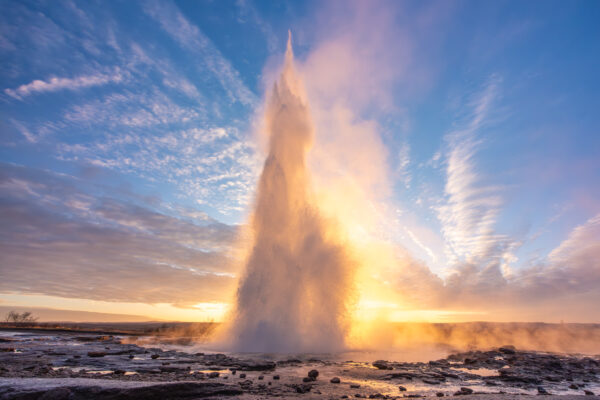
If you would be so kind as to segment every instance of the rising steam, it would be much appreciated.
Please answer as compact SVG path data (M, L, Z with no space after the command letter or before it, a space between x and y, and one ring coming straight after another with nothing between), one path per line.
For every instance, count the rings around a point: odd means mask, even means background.
M348 302L351 291L353 270L352 262L340 240L334 224L322 216L312 196L309 171L306 162L306 156L311 146L314 130L301 82L294 69L294 61L290 35L283 69L268 99L265 116L265 125L269 138L269 150L259 182L255 208L251 222L253 243L247 258L245 274L240 281L232 330L234 349L243 351L278 352L301 351L332 351L343 347L347 328Z

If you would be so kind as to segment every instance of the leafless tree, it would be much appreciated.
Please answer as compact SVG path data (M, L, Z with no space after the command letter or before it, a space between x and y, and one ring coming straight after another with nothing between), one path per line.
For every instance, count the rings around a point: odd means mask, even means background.
M33 323L37 321L38 319L39 318L33 316L31 312L25 312L21 313L14 311L10 311L7 315L4 322L19 324Z

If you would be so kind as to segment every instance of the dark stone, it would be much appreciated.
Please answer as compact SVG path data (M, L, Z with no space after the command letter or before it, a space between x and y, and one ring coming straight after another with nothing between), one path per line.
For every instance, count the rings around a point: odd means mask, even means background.
M87 355L89 357L97 358L106 356L106 353L104 352L88 352Z
M220 374L221 373L214 371L216 372L211 372L207 374L208 378L218 378Z
M589 395L593 396L595 395L592 391L586 390L584 390L585 395Z
M516 350L514 346L510 345L505 345L507 346L503 346L498 349L499 352L505 354L516 354Z
M280 376L278 375L273 375L273 380L279 380L280 378Z
M420 376L416 374L409 372L401 372L399 373L395 373L387 374L383 379L387 380L403 378L402 379L412 380L414 378Z
M267 361L252 361L248 360L248 361L235 360L235 361L229 363L236 367L236 369L244 371L265 371L274 370L277 364L275 362ZM224 363L220 363L220 365L227 365Z
M308 377L304 377L303 380L304 383L312 382L315 380L312 378Z
M304 393L310 392L311 388L312 390L312 385L308 384L301 384L299 385L293 385L293 386L297 393L303 394Z
M312 380L316 380L319 374L318 370L313 369L308 372L308 377L312 379Z
M538 394L543 395L547 395L549 394L545 389L544 387L540 386L537 387Z
M399 390L402 391L407 391L407 389L403 386L399 386Z
M375 361L371 364L376 368L382 370L391 370L394 368L390 366L389 366L387 361L383 360L378 360L376 361Z
M438 397L444 397L444 393L440 392L437 392L436 395Z
M469 388L465 387L461 387L460 390L454 393L455 396L460 395L469 395L473 393L473 390Z
M158 359L159 357L159 355L157 354L152 354L151 357L151 359Z
M246 390L251 388L252 384L252 381L250 380L244 380L246 381L239 382L239 384L242 388L246 389Z
M241 373L239 376L240 379L242 379L246 378L246 374L245 373Z
M185 369L178 367L164 366L162 366L159 368L161 372L165 373L178 372L184 371Z
M350 388L356 389L360 388L360 384L352 384L351 383Z
M331 377L330 383L338 384L342 382L341 381L339 377L333 377L332 379Z
M578 390L579 388L579 386L575 384L571 384L570 386L569 384L569 388L574 390Z
M265 378L263 377L265 376L261 375L259 377L258 375L258 380L262 380Z

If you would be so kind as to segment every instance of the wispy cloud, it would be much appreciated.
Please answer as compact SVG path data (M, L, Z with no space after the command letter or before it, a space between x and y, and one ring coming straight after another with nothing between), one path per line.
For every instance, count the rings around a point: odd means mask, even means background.
M397 169L397 173L401 181L406 188L410 188L412 177L410 169L410 144L406 141L401 144L398 154Z
M63 90L77 90L88 87L104 85L110 83L120 83L123 79L123 75L117 67L112 74L102 74L84 75L72 78L56 77L52 77L47 80L35 80L27 84L22 85L15 89L5 89L4 92L8 95L14 98L19 99L38 93L49 92L53 92Z
M198 62L206 67L217 79L232 101L238 101L246 105L255 105L258 97L243 83L239 73L223 55L210 39L195 25L188 20L173 3L153 1L146 3L145 12L157 21L163 30L169 34L175 41L188 51L197 56Z
M475 156L482 142L479 132L486 124L499 89L499 79L493 76L481 92L475 95L469 105L471 111L460 124L460 128L447 134L446 139L448 145L445 189L446 203L436 208L446 243L447 256L452 264L465 263L478 265L489 261L498 262L508 244L508 237L495 233L495 225L502 206L501 187L487 183L477 171Z
M67 144L59 146L59 156L65 160L86 160L92 164L140 176L146 179L158 179L172 184L180 190L182 194L200 204L207 204L226 215L244 210L251 200L260 162L259 156L252 142L242 137L237 128L230 126L202 128L174 129L148 136L145 131L130 130L127 134L107 134L94 143L76 146ZM92 118L99 117L91 113Z
M13 119L9 120L17 129L29 143L35 143L39 140L39 136L31 132L25 125L20 122Z

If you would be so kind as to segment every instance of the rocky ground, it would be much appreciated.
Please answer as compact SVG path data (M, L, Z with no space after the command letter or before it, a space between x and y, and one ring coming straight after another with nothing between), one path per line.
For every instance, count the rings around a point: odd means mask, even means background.
M254 356L186 352L141 346L121 337L106 335L68 333L4 332L0 334L0 399L156 399L243 398L254 399L271 397L290 398L388 398L466 396L470 399L483 398L509 399L524 395L561 395L561 399L600 394L600 357L565 355L520 351L507 347L486 351L476 351L451 355L444 359L422 363L391 362L380 360L369 363L339 360L331 357L296 359L264 355Z

